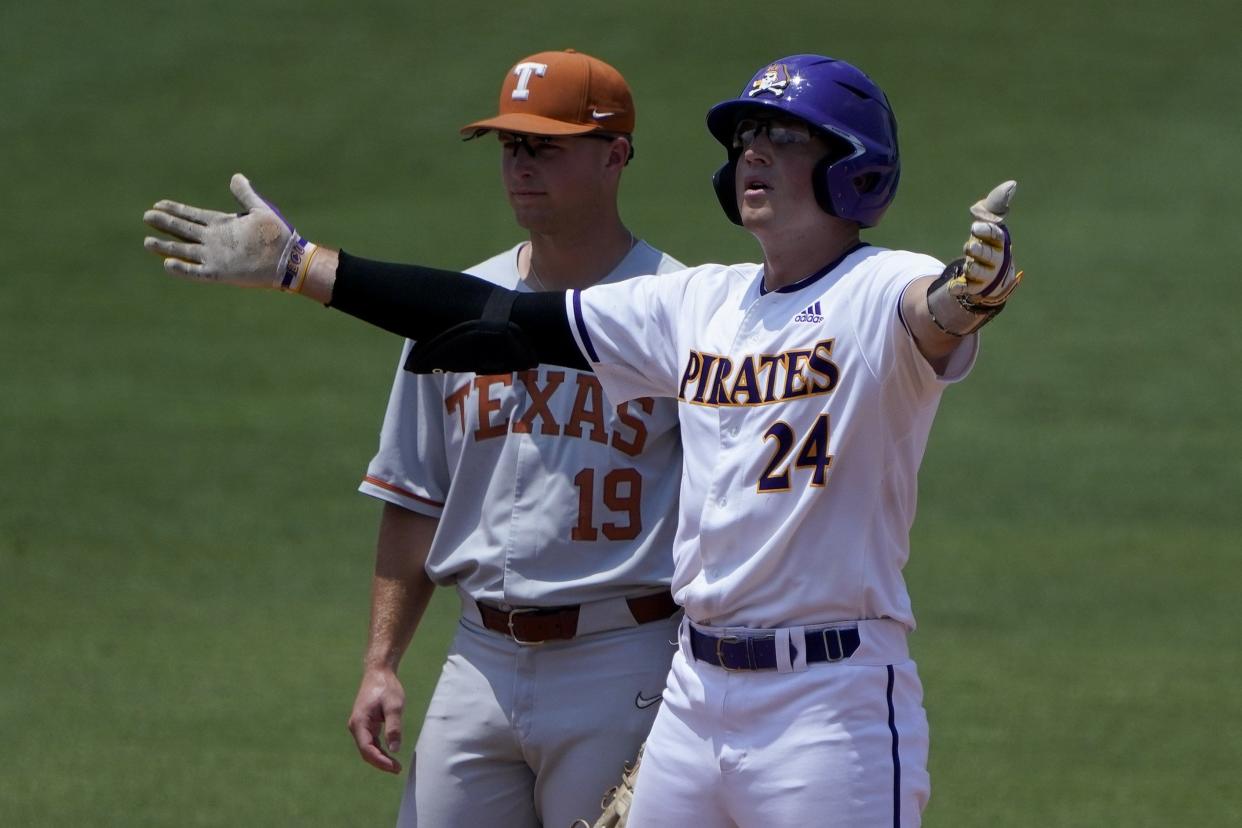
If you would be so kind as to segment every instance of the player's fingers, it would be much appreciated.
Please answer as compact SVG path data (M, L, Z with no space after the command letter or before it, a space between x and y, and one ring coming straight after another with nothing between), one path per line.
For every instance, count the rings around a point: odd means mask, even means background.
M402 737L402 725L401 710L395 711L386 711L385 715L384 730L385 741L390 752L395 754L400 752Z
M359 745L359 754L366 763L382 771L396 773L400 772L400 763L385 753L375 744Z
M364 755L364 759L372 766L382 771L394 774L401 773L401 766L400 762L384 753L377 748L373 747L370 750L370 755Z
M347 728L361 753L367 746L375 745L377 738L377 731L372 720L366 714L360 715L356 710L347 722Z
M990 246L998 248L1002 247L1006 234L1001 225L991 222L975 221L971 226L970 231L972 236L982 241Z
M985 221L999 222L1004 220L1007 215L1013 195L1016 190L1017 182L1011 180L1002 183L991 190L987 196L974 204L971 209L972 215Z
M230 180L230 189L235 199L248 210L268 206L253 188L246 176L240 173L235 173Z
M169 274L181 278L199 281L209 281L216 278L210 271L200 264L173 257L164 258L164 269Z
M143 215L143 222L151 227L183 240L197 242L201 241L204 225L188 221L173 214L159 209L147 210Z
M378 724L365 719L361 720L351 718L349 728L360 756L364 761L380 770L397 774L400 770L400 764L382 750L378 742Z
M269 210L276 215L290 232L294 231L293 225L280 211L274 204L257 193L244 175L237 173L231 179L230 188L238 202L246 207L248 211L258 208Z
M985 243L976 237L972 236L963 247L963 252L977 263L989 268L996 268L1003 257L1002 251Z
M166 258L170 257L188 262L201 263L202 259L202 245L192 244L154 237L145 237L144 242L144 248L151 252Z
M154 204L153 209L174 215L185 220L199 224L206 225L229 215L218 211L201 208L166 199L162 199Z

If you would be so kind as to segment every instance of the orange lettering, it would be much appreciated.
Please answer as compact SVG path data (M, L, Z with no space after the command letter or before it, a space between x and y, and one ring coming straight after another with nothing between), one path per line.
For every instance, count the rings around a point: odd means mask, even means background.
M536 415L541 419L540 433L544 435L559 435L559 425L548 405L549 399L565 378L564 371L548 371L547 376L547 385L540 389L538 383L538 371L524 371L519 374L530 398L530 407L514 424L512 429L513 433L530 433Z
M589 439L598 443L607 443L603 412L603 399L601 386L594 376L587 374L578 374L576 378L578 389L571 415L564 429L565 436L582 437L582 424L590 425Z
M636 403L646 414L650 415L654 408L654 402L651 398L643 397L628 402L617 407L616 412L621 423L633 429L635 435L630 439L623 439L620 435L620 431L614 431L611 441L612 447L630 456L637 456L643 451L648 434L647 426L642 418L630 412L629 406Z
M491 415L500 410L503 400L491 397L491 391L494 386L510 386L512 382L512 374L500 374L477 376L474 380L474 385L478 393L478 418L479 426L474 433L474 439L481 440L502 436L507 432L507 422L503 421L497 424L492 422Z
M461 431L465 433L466 425L465 402L468 396L471 383L467 382L451 393L445 400L446 409L450 414L456 411L459 416Z

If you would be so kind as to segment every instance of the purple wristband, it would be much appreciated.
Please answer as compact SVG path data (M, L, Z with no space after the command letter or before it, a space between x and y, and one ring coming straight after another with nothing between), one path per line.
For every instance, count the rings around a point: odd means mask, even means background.
M281 282L281 289L287 290L291 288L298 275L305 255L308 242L305 238L295 234L288 256Z

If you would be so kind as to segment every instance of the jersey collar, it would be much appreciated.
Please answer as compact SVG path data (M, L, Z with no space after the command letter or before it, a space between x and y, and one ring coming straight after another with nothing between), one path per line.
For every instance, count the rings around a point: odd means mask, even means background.
M819 270L798 281L772 291L765 288L762 268L760 273L759 288L759 295L762 296L772 292L781 293L794 293L812 284L825 276L837 267L849 256L861 248L869 246L868 243L860 241L843 253L837 258Z

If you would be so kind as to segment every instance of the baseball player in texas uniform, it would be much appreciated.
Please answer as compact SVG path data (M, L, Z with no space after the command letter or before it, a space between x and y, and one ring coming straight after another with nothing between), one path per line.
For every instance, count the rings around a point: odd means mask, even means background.
M676 637L677 609L668 590L678 482L666 469L680 465L676 405L668 400L635 399L618 407L606 406L594 375L550 366L517 373L414 375L398 366L376 455L359 490L385 501L373 594L372 631L363 678L349 725L364 759L396 773L400 766L382 750L381 729L398 738L404 695L395 670L434 585L456 585L463 615L420 732L398 821L401 826L567 826L573 819L599 813L600 797L637 750L654 717ZM494 284L525 291L604 283L682 268L678 262L633 237L618 217L616 198L621 171L630 158L635 112L629 87L614 67L583 53L543 52L519 61L504 77L497 116L462 128L463 137L499 134L504 185L519 223L531 238L466 271ZM413 345L407 340L400 362L403 366Z
M928 795L928 730L918 675L905 641L915 622L902 575L915 508L917 471L943 387L966 376L978 352L977 330L999 313L1018 282L1005 220L1014 183L1001 184L975 207L965 256L946 267L928 256L861 243L858 231L878 222L895 194L899 171L895 119L881 88L853 65L821 56L794 55L761 68L739 95L711 109L707 124L729 155L715 182L724 211L754 234L764 253L762 264L710 265L552 296L511 297L427 268L384 266L308 243L290 227L265 253L238 261L216 236L247 235L281 221L239 176L233 180L248 216L195 232L198 246L148 240L174 275L270 287L299 286L302 294L391 330L430 339L420 371L446 364L553 362L593 368L612 402L648 395L677 399L685 454L672 588L687 614L638 782L630 821L637 826L917 826ZM451 284L462 288L451 297L423 298ZM510 310L498 323L494 308L504 301ZM302 249L320 256L307 266Z

